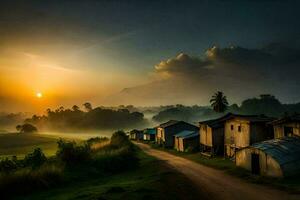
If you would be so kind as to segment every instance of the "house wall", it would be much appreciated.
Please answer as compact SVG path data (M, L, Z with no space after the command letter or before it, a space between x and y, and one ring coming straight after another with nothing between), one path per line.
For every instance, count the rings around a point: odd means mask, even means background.
M224 151L224 127L220 127L218 128L214 128L213 131L213 150L214 152L212 153L216 154L223 155Z
M175 138L175 146L174 146L177 151L179 151L184 152L188 147L192 147L195 148L199 147L199 137L193 137L191 138L186 138L188 139L180 138Z
M266 140L273 139L273 132L271 135L270 132L271 132L269 128L267 127L266 123L262 122L256 123L251 123L250 136L250 145L254 143L259 142Z
M159 127L158 129L157 127L156 141L158 144L163 144L164 142L164 129Z
M247 120L235 118L225 122L224 136L224 140L225 150L226 156L230 157L234 156L236 147L237 148L241 148L249 146L250 142L250 122ZM241 126L241 130L239 133L238 127ZM233 130L232 131L231 126L233 126Z
M212 139L212 128L205 124L200 124L199 130L200 138L200 144L211 147L213 146Z
M174 137L174 147L178 152L179 150L179 138L178 137Z
M198 128L195 126L191 125L187 123L185 123L181 122L183 123L178 123L174 125L164 128L163 134L162 139L163 137L163 142L166 147L173 147L174 145L174 138L173 136L178 133L184 130L197 131L198 131Z
M264 176L275 177L283 177L283 173L281 168L277 161L262 151L258 149L252 148L245 148L236 152L236 165L250 171L252 170L252 159L251 157L252 153L259 154L260 172L260 174Z
M209 126L205 124L201 124L199 125L200 141L200 145L205 146L204 149L207 149L207 147L211 147L208 149L211 149L211 154L223 154L224 146L224 127L212 128Z
M177 150L183 152L184 152L184 140L182 138L178 138L178 145Z
M292 127L293 129L293 134L297 136L300 136L300 123L298 122L292 122L288 123L285 123L277 125L272 126L274 127L274 138L280 138L284 137L284 127Z

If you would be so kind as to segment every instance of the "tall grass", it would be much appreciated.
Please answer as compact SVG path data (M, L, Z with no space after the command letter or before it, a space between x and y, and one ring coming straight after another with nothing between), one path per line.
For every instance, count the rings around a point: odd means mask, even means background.
M134 168L138 165L139 161L136 154L136 149L133 144L129 141L125 133L119 130L118 132L114 133L110 140L101 138L92 139L81 144L71 141L58 140L58 149L56 155L50 159L45 157L41 149L36 149L31 153L26 156L24 160L7 160L3 161L3 165L2 168L6 170L12 165L13 170L9 171L0 171L0 195L6 198L10 196L18 194L24 194L43 189L51 188L62 183L66 184L75 180L81 180L83 177L92 179L91 173L104 175L106 176L126 170ZM24 164L14 166L15 162ZM91 147L97 145L96 149Z
M1 196L7 198L12 195L29 193L37 190L49 188L57 185L63 182L63 167L59 165L55 165L51 164L52 165L44 165L38 169L32 170L27 168L19 170L13 173L5 174L0 174L0 192Z

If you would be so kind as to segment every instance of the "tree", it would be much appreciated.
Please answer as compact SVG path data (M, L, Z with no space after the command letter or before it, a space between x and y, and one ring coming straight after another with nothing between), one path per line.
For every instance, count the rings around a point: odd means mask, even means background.
M219 91L217 91L212 97L210 101L211 105L213 108L213 110L217 112L222 113L227 109L228 105L227 97L225 96L224 96L223 92Z
M86 110L87 112L88 110L88 112L92 110L92 106L91 103L87 102L83 104L83 105Z
M22 125L17 125L16 127L17 131L19 131L21 133L33 133L38 131L36 127L28 123L26 123Z
M73 105L72 108L73 111L79 111L79 107L77 105Z

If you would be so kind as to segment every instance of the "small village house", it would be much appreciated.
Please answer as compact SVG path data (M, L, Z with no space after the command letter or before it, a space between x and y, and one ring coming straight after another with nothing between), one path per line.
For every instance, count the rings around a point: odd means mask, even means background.
M134 140L139 140L137 141L143 140L143 131L141 130L134 129L130 131L129 134L129 139Z
M284 177L296 175L299 175L300 171L300 137L294 136L289 137L285 137L256 143L250 146L240 150L236 154L236 165L240 167L244 168L250 171L254 174L273 177Z
M174 148L178 151L184 152L189 151L194 151L198 149L199 145L199 132L197 131L188 131L186 130L174 135Z
M199 122L199 126L200 144L200 151L205 155L211 156L216 155L224 155L224 128L225 120L232 115L229 113L222 117L215 119Z
M146 141L155 141L156 132L156 128L148 128L144 130L143 133L143 140Z
M273 137L273 132L271 127L266 124L273 119L262 115L242 115L232 114L225 120L224 138L225 157L234 157L237 150L247 147L255 143L274 138Z
M157 128L156 141L157 143L165 146L166 147L173 147L174 145L174 137L172 137L182 131L186 130L193 131L198 131L198 127L183 121L171 120L167 122L159 125Z
M274 131L274 138L282 138L288 136L300 136L300 114L295 114L295 115L283 117L283 118L270 122L271 125L273 125Z

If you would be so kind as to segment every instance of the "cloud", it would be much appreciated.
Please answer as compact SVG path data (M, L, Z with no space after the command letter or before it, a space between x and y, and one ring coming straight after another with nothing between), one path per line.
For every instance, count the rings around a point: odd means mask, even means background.
M181 53L175 57L161 62L155 66L155 70L156 74L163 75L167 74L169 77L184 76L191 78L199 76L210 75L223 79L218 75L227 76L232 76L238 79L240 75L247 79L251 79L253 76L264 78L276 78L283 73L285 74L289 74L294 77L294 76L299 74L294 74L296 68L297 71L300 62L300 50L296 48L274 43L258 49L249 49L237 46L232 46L224 48L221 48L214 46L208 49L203 56L194 57L184 53Z
M185 53L181 53L174 57L163 61L154 66L153 70L156 78L153 82L124 90L110 98L108 102L115 102L121 104L152 105L184 103L182 104L198 104L207 105L210 97L216 90L222 90L228 96L231 103L238 103L247 98L259 95L265 93L270 93L275 95L280 98L283 102L299 102L300 98L299 89L300 91L300 74L299 70L300 62L300 50L296 47L274 43L261 48L251 49L235 46L231 46L223 48L215 46L207 49L203 55L197 56L192 56Z

